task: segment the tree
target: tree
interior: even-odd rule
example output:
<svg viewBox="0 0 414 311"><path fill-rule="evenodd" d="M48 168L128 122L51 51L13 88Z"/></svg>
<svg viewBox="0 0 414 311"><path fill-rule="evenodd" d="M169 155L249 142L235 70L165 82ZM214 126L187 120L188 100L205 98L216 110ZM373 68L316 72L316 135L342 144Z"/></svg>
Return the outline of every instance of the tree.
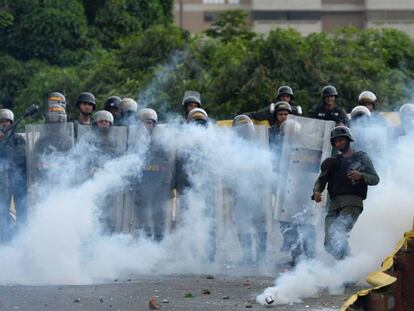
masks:
<svg viewBox="0 0 414 311"><path fill-rule="evenodd" d="M172 9L173 1L169 0L106 0L103 6L98 9L94 20L96 36L103 45L111 48L118 47L118 43L119 39L129 36L156 24L167 24L171 22L172 18L172 12L167 10Z"/></svg>
<svg viewBox="0 0 414 311"><path fill-rule="evenodd" d="M1 33L0 40L1 49L6 51L15 57L22 60L27 60L33 58L45 60L53 64L68 64L76 58L75 51L88 47L87 32L87 23L82 6L78 0L69 0L65 1L53 0L43 0L40 5L38 2L26 0L17 0L10 5L11 11L14 17L14 23L6 27L5 31Z"/></svg>
<svg viewBox="0 0 414 311"><path fill-rule="evenodd" d="M248 40L252 39L256 35L250 30L250 26L247 21L247 13L242 10L228 10L230 11L225 11L219 14L217 18L205 32L209 36L214 38L218 38L225 42L231 41L236 38L240 38Z"/></svg>

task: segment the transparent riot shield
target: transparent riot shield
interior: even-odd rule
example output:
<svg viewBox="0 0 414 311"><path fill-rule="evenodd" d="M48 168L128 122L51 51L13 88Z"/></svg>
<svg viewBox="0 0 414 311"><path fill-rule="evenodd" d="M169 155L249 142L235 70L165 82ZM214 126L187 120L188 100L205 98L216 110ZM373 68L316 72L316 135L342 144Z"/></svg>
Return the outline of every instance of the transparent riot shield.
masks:
<svg viewBox="0 0 414 311"><path fill-rule="evenodd" d="M274 212L274 218L280 221L301 224L312 224L315 220L315 204L310 198L314 183L319 173L321 164L324 159L330 156L332 148L330 141L330 133L336 124L332 121L328 121L294 116L289 116L289 119L282 125L283 139L277 179L278 179Z"/></svg>
<svg viewBox="0 0 414 311"><path fill-rule="evenodd" d="M135 215L134 217L135 207L134 209L136 195L135 191L134 186L137 182L138 176L132 176L128 182L124 190L123 199L123 211L122 216L117 223L117 228L122 232L126 233L130 233L134 231L135 225ZM131 125L127 127L127 153L134 154L139 157L142 157L148 147L148 142L149 138L144 138L145 133L145 129L138 122L137 124Z"/></svg>
<svg viewBox="0 0 414 311"><path fill-rule="evenodd" d="M313 187L320 170L320 166L323 160L331 155L330 133L335 125L333 121L327 121L289 115L288 120L283 123L280 128L273 131L271 135L273 143L272 151L275 155L274 164L274 171L272 191L274 195L272 202L273 215L273 228L269 250L273 255L272 260L282 268L292 266L300 260L303 254L310 258L315 257L317 237L322 227L323 219L327 197L325 190L322 203L316 208L316 203L311 198Z"/></svg>
<svg viewBox="0 0 414 311"><path fill-rule="evenodd" d="M108 128L101 128L79 125L78 128L77 142L80 149L84 149L84 159L88 159L83 163L86 167L82 170L87 174L86 178L91 178L98 170L102 169L107 162L114 159L122 156L126 152L127 140L127 128L115 126ZM123 213L123 191L124 187L118 185L103 192L104 196L100 202L101 214L101 221L104 225L105 229L110 232L120 232L121 228Z"/></svg>
<svg viewBox="0 0 414 311"><path fill-rule="evenodd" d="M146 130L139 127L135 129L130 128L130 137L134 140L129 142L131 147L140 157L144 153L143 157L145 161L143 164L142 170L131 182L129 191L126 191L124 197L124 207L123 230L132 232L135 234L143 234L156 240L160 240L171 230L174 201L173 191L174 187L175 161L175 152L169 148L165 148L162 141L162 137L168 129L166 126L158 125L153 130L151 134Z"/></svg>
<svg viewBox="0 0 414 311"><path fill-rule="evenodd" d="M62 171L65 162L65 157L74 145L74 128L73 123L52 123L48 124L34 124L26 125L25 131L26 133L26 158L28 186L28 205L29 207L38 201L42 191L47 189L52 185L59 184Z"/></svg>
<svg viewBox="0 0 414 311"><path fill-rule="evenodd" d="M254 171L250 172L248 191L243 183L233 180L227 180L227 176L223 176L217 181L216 200L215 223L216 231L216 245L217 249L216 260L220 262L230 262L239 261L247 263L252 262L259 262L263 260L266 252L267 234L271 228L272 221L271 212L271 197L270 178L271 170L268 172L260 172L260 176L263 174L269 175L269 178L260 178ZM252 148L252 157L254 157L254 151L257 148L269 149L268 128L262 125L255 125L251 133L236 128L232 128L240 138L246 140Z"/></svg>

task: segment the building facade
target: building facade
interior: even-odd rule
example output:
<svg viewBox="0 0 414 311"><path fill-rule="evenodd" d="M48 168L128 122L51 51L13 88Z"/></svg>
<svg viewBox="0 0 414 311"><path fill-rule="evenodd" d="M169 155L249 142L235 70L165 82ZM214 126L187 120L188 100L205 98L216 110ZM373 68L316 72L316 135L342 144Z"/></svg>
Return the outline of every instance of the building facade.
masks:
<svg viewBox="0 0 414 311"><path fill-rule="evenodd" d="M392 27L401 30L414 37L414 0L284 0L176 0L174 13L176 24L192 32L199 32L207 28L220 12L224 10L241 9L247 12L255 31L261 33L266 33L275 28L293 28L305 35L314 32L331 31L338 27L353 25L360 29L369 28Z"/></svg>

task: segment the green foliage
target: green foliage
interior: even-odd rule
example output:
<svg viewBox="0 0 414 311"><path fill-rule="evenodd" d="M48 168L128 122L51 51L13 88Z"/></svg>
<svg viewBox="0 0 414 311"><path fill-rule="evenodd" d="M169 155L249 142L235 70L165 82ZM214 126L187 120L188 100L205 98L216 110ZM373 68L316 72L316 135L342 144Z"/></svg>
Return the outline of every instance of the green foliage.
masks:
<svg viewBox="0 0 414 311"><path fill-rule="evenodd" d="M157 24L168 24L171 20L171 11L165 11L172 8L173 1L147 0L106 0L104 5L97 10L94 20L96 36L105 47L117 47L117 40L134 34L141 30Z"/></svg>
<svg viewBox="0 0 414 311"><path fill-rule="evenodd" d="M13 25L14 19L13 15L10 12L10 11L5 8L1 8L0 6L0 31L8 27L10 27Z"/></svg>
<svg viewBox="0 0 414 311"><path fill-rule="evenodd" d="M41 6L38 2L25 0L17 0L11 4L11 9L14 15L14 23L3 32L0 38L0 46L18 59L27 60L33 58L37 58L48 61L53 64L59 64L63 65L68 64L76 58L76 50L87 47L87 24L82 5L76 0L58 1L60 0L43 0Z"/></svg>
<svg viewBox="0 0 414 311"><path fill-rule="evenodd" d="M26 87L33 75L43 64L37 61L32 61L24 63L19 61L8 55L4 53L0 53L0 68L3 68L0 72L0 101L3 105L8 107L19 106L16 100L17 95L20 91Z"/></svg>
<svg viewBox="0 0 414 311"><path fill-rule="evenodd" d="M17 115L33 102L43 103L47 93L60 90L72 104L80 92L87 91L95 93L100 108L108 96L115 95L133 97L141 104L155 108L162 119L169 112L182 113L182 97L185 90L196 90L201 93L203 105L213 118L232 118L237 114L263 108L275 100L277 87L288 84L295 90L295 103L301 105L305 112L320 101L320 89L327 84L334 84L339 92L339 103L349 111L355 106L358 94L365 89L377 93L381 110L390 110L411 99L414 76L414 41L404 33L391 29L370 29L361 31L353 28L345 28L333 34L317 33L304 37L297 31L277 29L264 36L257 36L250 31L244 11L233 11L222 14L206 32L193 36L187 32L170 24L172 1L93 0L69 1L46 0L42 1L17 0L8 7L0 7L0 100L2 105L13 105ZM69 112L76 113L74 106L69 104Z"/></svg>
<svg viewBox="0 0 414 311"><path fill-rule="evenodd" d="M219 38L226 42L233 40L235 38L242 38L248 40L254 37L254 33L250 30L250 26L247 21L247 13L242 10L229 10L223 12L219 14L217 18L205 32L209 36L215 38Z"/></svg>

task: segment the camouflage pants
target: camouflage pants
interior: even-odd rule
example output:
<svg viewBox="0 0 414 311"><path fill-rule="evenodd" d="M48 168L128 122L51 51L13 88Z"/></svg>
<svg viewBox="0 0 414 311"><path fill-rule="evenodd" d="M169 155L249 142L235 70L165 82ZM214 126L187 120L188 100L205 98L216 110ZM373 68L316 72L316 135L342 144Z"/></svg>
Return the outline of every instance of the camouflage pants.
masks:
<svg viewBox="0 0 414 311"><path fill-rule="evenodd" d="M325 238L324 245L327 252L331 254L335 259L340 260L345 258L349 253L349 245L348 243L349 233L352 229L362 211L362 207L358 206L346 206L341 208L328 210L329 211L325 219Z"/></svg>
<svg viewBox="0 0 414 311"><path fill-rule="evenodd" d="M297 224L288 222L280 221L280 227L281 233L283 237L283 243L281 247L281 251L290 252L292 259L291 265L293 266L297 264L300 260L301 255L304 253L307 258L314 258L316 250L316 233L315 229L313 225L303 224Z"/></svg>

